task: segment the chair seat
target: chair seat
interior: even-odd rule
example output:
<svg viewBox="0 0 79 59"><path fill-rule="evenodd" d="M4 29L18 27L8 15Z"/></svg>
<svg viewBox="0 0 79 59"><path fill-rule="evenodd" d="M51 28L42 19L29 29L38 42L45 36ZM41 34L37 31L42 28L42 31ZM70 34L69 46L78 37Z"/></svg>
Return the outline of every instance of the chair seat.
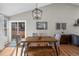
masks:
<svg viewBox="0 0 79 59"><path fill-rule="evenodd" d="M43 47L39 46L41 47L29 47L25 52L25 56L26 56L28 52L28 56L50 56L55 54L53 53L54 51L52 47L48 46Z"/></svg>

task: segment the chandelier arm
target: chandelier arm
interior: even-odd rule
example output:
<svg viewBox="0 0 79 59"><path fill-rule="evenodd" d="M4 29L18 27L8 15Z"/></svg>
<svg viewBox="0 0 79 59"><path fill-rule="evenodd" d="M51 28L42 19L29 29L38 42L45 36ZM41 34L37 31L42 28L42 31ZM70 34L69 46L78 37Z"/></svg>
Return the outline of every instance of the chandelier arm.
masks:
<svg viewBox="0 0 79 59"><path fill-rule="evenodd" d="M32 11L32 15L33 19L37 19L37 20L42 18L42 10L38 8L38 4L36 2L36 8Z"/></svg>

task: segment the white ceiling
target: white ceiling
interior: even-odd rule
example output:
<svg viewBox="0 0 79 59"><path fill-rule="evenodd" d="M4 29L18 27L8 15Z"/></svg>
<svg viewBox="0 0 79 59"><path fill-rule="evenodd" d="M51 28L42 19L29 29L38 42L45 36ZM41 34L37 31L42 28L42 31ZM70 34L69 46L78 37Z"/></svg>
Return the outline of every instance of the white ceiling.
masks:
<svg viewBox="0 0 79 59"><path fill-rule="evenodd" d="M36 7L36 3L0 3L0 13L1 13L7 16L11 16L22 12L26 12L35 8ZM47 5L51 3L40 3L39 2L38 7L42 7Z"/></svg>
<svg viewBox="0 0 79 59"><path fill-rule="evenodd" d="M35 8L36 7L36 3L0 3L0 13L5 14L3 15L10 16L15 15L22 12L26 12ZM50 4L52 3L38 3L38 7L43 7ZM79 6L79 3L73 3L71 4Z"/></svg>

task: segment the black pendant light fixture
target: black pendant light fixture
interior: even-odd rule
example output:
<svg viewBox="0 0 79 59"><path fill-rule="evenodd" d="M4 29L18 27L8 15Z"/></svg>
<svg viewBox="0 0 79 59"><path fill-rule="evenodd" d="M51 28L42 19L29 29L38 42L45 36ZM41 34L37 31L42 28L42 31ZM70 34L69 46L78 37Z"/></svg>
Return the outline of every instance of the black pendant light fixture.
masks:
<svg viewBox="0 0 79 59"><path fill-rule="evenodd" d="M38 20L42 18L42 10L38 8L38 4L36 2L36 8L32 11L32 15L33 19L34 19Z"/></svg>

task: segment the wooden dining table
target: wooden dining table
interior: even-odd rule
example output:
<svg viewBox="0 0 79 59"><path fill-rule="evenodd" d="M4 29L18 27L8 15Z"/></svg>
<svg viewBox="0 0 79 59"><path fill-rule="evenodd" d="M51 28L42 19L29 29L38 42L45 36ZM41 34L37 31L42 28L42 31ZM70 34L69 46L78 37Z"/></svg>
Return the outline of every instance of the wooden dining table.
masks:
<svg viewBox="0 0 79 59"><path fill-rule="evenodd" d="M45 36L37 36L35 37L32 36L28 37L23 41L20 42L24 44L23 45L21 49L21 55L22 57L24 47L27 46L27 50L28 49L29 43L36 43L41 42L42 43L43 42L54 43L54 46L56 54L58 57L57 45L56 44L57 40L53 37ZM27 43L28 44L26 44L26 43Z"/></svg>

